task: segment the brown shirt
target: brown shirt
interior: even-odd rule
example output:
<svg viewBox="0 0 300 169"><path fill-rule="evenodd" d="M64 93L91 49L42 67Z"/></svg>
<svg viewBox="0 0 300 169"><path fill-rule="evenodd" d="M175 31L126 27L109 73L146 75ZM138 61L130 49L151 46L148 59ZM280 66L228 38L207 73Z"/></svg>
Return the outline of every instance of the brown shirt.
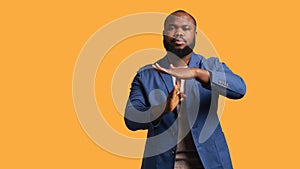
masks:
<svg viewBox="0 0 300 169"><path fill-rule="evenodd" d="M190 129L185 111L180 111L181 107L185 107L184 106L185 101L183 100L182 99L181 104L179 104L177 108L178 112L178 119L177 117L178 123L178 139L181 140L177 145L176 155L176 159L174 169L204 169L203 165L200 159L198 154L191 134ZM182 84L182 80L181 79L181 84ZM181 85L181 90L182 88L182 86Z"/></svg>

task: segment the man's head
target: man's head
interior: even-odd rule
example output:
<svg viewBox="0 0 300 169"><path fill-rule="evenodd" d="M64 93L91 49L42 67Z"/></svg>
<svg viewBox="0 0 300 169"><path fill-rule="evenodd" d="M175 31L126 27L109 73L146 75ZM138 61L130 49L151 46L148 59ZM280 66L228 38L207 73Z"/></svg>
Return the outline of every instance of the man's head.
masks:
<svg viewBox="0 0 300 169"><path fill-rule="evenodd" d="M186 12L182 10L177 10L166 17L164 24L163 38L164 37L163 41L165 49L181 58L182 58L192 52L195 45L195 40L197 32L196 31L196 21L193 17L193 16Z"/></svg>

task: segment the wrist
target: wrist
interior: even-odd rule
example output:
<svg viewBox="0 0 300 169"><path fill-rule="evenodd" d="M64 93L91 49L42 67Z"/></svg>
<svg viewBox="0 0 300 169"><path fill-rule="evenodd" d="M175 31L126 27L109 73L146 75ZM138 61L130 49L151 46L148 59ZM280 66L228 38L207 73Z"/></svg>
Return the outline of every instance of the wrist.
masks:
<svg viewBox="0 0 300 169"><path fill-rule="evenodd" d="M197 68L196 68L194 72L195 76L195 79L202 83L202 84L207 85L209 84L210 80L210 75L209 71L203 69Z"/></svg>

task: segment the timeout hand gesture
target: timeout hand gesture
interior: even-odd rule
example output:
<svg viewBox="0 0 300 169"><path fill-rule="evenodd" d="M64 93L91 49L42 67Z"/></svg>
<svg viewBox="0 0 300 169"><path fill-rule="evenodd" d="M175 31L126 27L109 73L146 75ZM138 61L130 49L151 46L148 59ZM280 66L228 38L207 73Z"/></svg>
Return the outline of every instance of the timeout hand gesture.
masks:
<svg viewBox="0 0 300 169"><path fill-rule="evenodd" d="M195 70L193 68L183 67L174 67L173 64L170 64L170 68L168 69L162 67L157 63L156 63L151 66L157 71L163 73L169 74L177 78L182 79L190 79L195 78Z"/></svg>
<svg viewBox="0 0 300 169"><path fill-rule="evenodd" d="M180 79L190 79L194 78L200 82L204 85L209 85L210 81L210 75L208 71L203 69L197 68L179 67L175 67L171 64L170 63L170 68L168 69L162 67L157 63L156 63L151 66L155 69L155 70L159 72L168 74Z"/></svg>

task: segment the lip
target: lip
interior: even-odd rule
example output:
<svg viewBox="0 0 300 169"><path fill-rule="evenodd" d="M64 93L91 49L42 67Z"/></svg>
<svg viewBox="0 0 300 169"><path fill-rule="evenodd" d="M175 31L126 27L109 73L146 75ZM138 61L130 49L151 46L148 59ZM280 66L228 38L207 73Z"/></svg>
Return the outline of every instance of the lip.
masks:
<svg viewBox="0 0 300 169"><path fill-rule="evenodd" d="M181 39L174 39L171 41L177 45L182 45L186 43L184 39L180 38Z"/></svg>
<svg viewBox="0 0 300 169"><path fill-rule="evenodd" d="M182 45L186 43L183 41L175 41L176 46L177 45Z"/></svg>

